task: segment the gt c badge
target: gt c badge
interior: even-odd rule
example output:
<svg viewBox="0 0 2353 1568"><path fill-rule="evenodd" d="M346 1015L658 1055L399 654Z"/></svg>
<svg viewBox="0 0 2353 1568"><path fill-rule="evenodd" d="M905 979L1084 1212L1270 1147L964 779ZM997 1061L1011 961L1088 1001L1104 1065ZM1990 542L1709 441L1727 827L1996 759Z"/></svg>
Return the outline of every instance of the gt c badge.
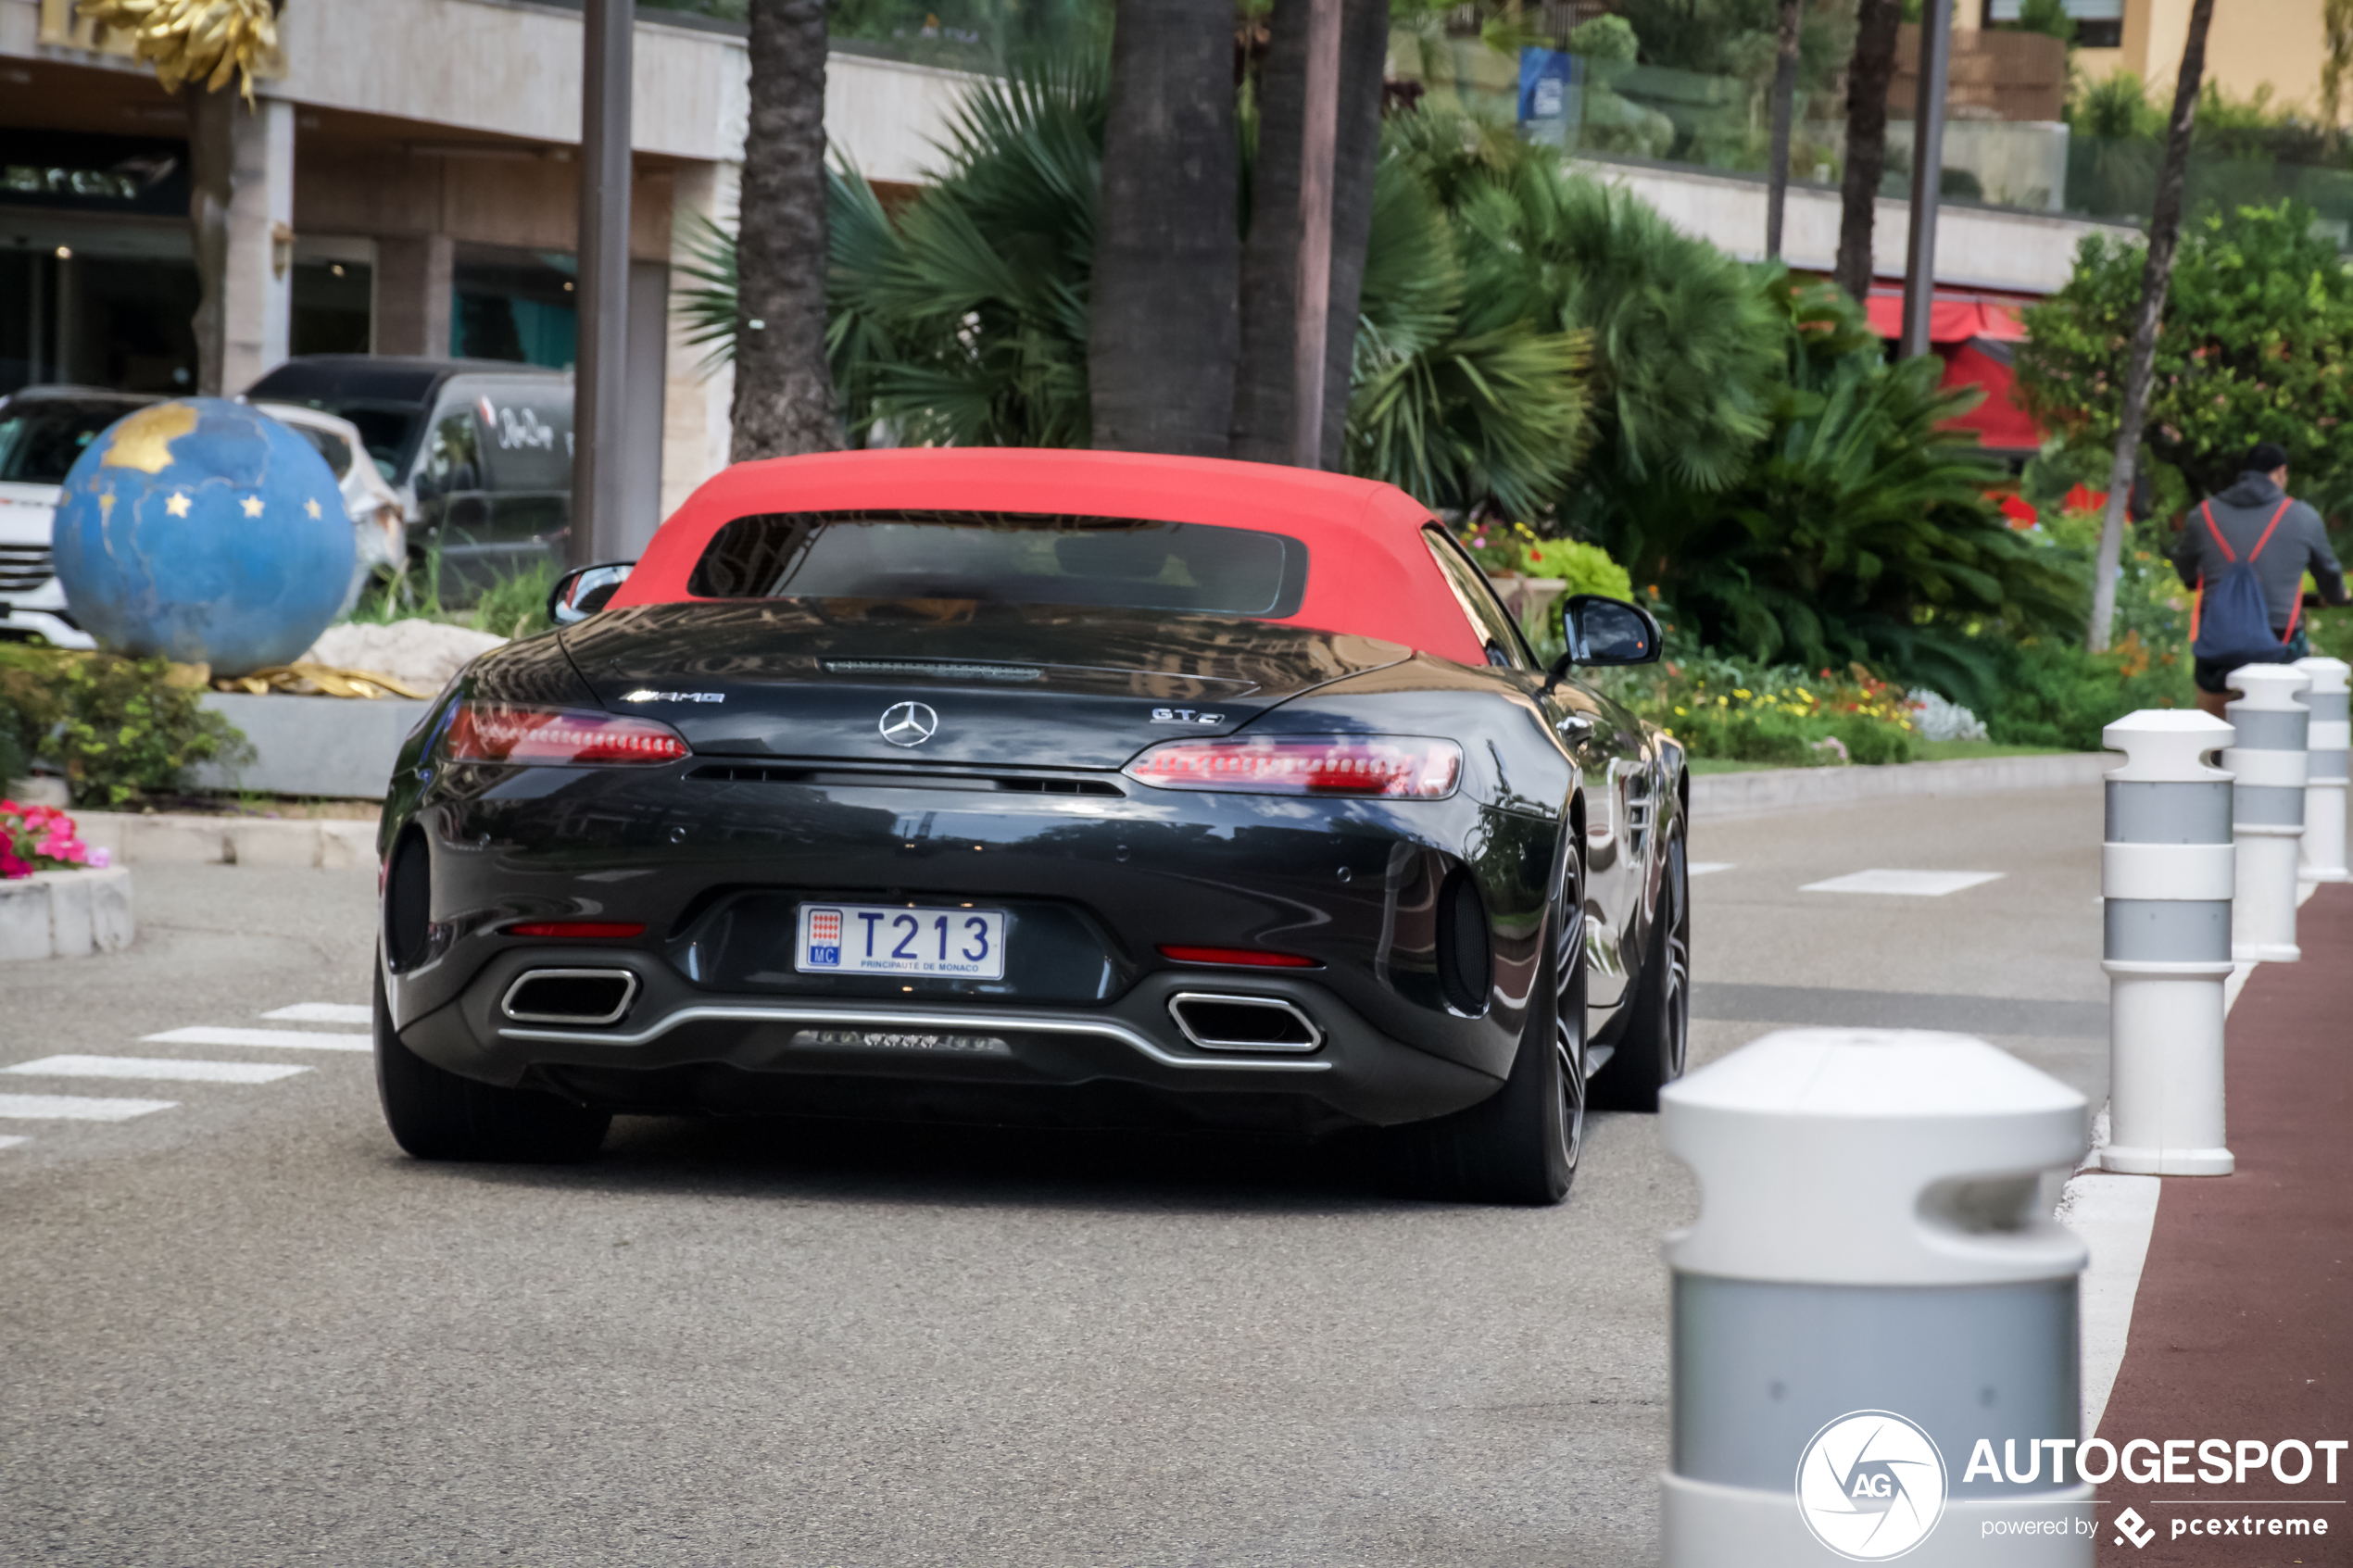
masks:
<svg viewBox="0 0 2353 1568"><path fill-rule="evenodd" d="M938 716L931 707L921 702L906 701L896 704L885 710L877 726L882 737L894 746L912 747L923 744L935 734L938 727Z"/></svg>
<svg viewBox="0 0 2353 1568"><path fill-rule="evenodd" d="M1215 712L1204 712L1189 709L1174 708L1156 708L1152 710L1151 722L1192 726L1215 726L1224 723L1226 715Z"/></svg>

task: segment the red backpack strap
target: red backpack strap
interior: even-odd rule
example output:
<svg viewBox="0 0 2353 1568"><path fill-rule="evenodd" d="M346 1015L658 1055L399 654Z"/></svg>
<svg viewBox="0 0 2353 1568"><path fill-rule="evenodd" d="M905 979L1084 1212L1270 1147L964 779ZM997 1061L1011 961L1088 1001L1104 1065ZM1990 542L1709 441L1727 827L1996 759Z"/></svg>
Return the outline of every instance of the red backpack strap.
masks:
<svg viewBox="0 0 2353 1568"><path fill-rule="evenodd" d="M2211 535L2229 561L2235 563L2237 558L2225 538L2221 533L2210 513L2210 500L2201 503L2200 510Z"/></svg>
<svg viewBox="0 0 2353 1568"><path fill-rule="evenodd" d="M2250 564L2255 560L2271 535L2279 521L2293 503L2292 498L2284 498L2247 558ZM2211 521L2209 513L2209 526Z"/></svg>

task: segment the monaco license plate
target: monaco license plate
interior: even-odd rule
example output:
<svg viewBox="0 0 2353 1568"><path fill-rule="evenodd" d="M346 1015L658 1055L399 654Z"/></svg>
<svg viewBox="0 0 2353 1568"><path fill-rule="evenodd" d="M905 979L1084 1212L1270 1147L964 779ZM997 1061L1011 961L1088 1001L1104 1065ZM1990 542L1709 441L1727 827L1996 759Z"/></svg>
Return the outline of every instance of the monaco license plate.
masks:
<svg viewBox="0 0 2353 1568"><path fill-rule="evenodd" d="M949 909L847 904L803 904L799 909L795 967L800 972L934 976L1000 980L1005 972L1006 912L965 908Z"/></svg>

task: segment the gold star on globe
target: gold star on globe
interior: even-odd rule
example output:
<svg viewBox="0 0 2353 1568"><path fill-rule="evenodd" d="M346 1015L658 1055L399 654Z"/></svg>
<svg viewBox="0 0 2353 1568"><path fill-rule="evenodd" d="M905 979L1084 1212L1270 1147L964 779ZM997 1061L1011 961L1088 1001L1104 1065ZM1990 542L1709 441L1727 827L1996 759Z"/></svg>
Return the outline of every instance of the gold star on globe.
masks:
<svg viewBox="0 0 2353 1568"><path fill-rule="evenodd" d="M189 515L191 508L191 498L184 493L174 493L165 503L168 513L174 518L185 518Z"/></svg>
<svg viewBox="0 0 2353 1568"><path fill-rule="evenodd" d="M315 497L305 501L305 508L308 516L314 520L320 519L322 515L321 505Z"/></svg>
<svg viewBox="0 0 2353 1568"><path fill-rule="evenodd" d="M263 511L263 503L259 495L248 495L242 503L245 514L248 518L259 518Z"/></svg>

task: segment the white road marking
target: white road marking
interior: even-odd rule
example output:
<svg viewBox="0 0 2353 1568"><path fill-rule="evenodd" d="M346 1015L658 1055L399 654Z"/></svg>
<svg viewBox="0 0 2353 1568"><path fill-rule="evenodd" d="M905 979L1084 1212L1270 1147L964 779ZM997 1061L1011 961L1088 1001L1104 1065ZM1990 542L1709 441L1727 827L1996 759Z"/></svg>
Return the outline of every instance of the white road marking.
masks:
<svg viewBox="0 0 2353 1568"><path fill-rule="evenodd" d="M1941 897L2001 878L2006 873L1971 872L1872 869L1804 885L1800 891L1933 897Z"/></svg>
<svg viewBox="0 0 2353 1568"><path fill-rule="evenodd" d="M120 1121L172 1108L179 1102L149 1099L35 1095L0 1094L0 1118Z"/></svg>
<svg viewBox="0 0 2353 1568"><path fill-rule="evenodd" d="M79 1077L255 1084L272 1082L311 1070L305 1065L96 1056L59 1055L14 1065L0 1071L14 1074Z"/></svg>
<svg viewBox="0 0 2353 1568"><path fill-rule="evenodd" d="M2090 1250L2090 1261L2080 1281L2082 1431L2095 1434L2125 1354L2133 1311L2157 1212L2161 1179L2155 1176L2086 1172L2069 1180L2056 1217L2084 1240Z"/></svg>
<svg viewBox="0 0 2353 1568"><path fill-rule="evenodd" d="M372 1024L372 1009L367 1005L316 1002L304 1002L277 1009L260 1015L267 1020L304 1022L333 1023L366 1026Z"/></svg>
<svg viewBox="0 0 2353 1568"><path fill-rule="evenodd" d="M1697 876L1734 869L1734 863L1727 862L1690 862L1686 869L1688 876Z"/></svg>
<svg viewBox="0 0 2353 1568"><path fill-rule="evenodd" d="M20 1135L0 1135L0 1148L5 1148L27 1142L29 1139Z"/></svg>
<svg viewBox="0 0 2353 1568"><path fill-rule="evenodd" d="M188 1026L142 1037L143 1042L277 1047L365 1052L373 1051L370 1035L300 1031L208 1026Z"/></svg>

